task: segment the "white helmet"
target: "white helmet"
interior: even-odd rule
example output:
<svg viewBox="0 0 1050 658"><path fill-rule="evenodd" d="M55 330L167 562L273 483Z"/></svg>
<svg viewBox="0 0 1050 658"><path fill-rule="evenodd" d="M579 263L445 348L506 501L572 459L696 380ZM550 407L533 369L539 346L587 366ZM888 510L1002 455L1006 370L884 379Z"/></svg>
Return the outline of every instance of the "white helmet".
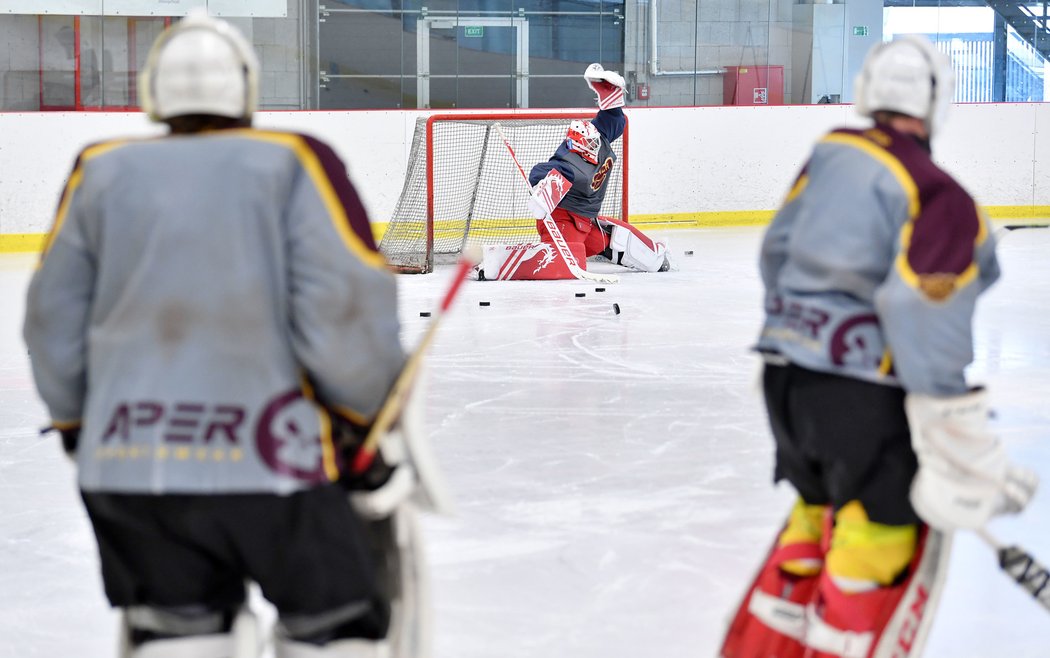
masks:
<svg viewBox="0 0 1050 658"><path fill-rule="evenodd" d="M202 114L249 119L256 108L258 92L258 61L250 45L240 33L227 22L212 18L202 11L193 11L187 17L165 30L153 44L140 78L142 108L155 122L189 114Z"/></svg>
<svg viewBox="0 0 1050 658"><path fill-rule="evenodd" d="M569 150L577 153L590 163L597 164L601 143L601 137L599 132L590 121L574 120L570 124L566 136L566 143Z"/></svg>
<svg viewBox="0 0 1050 658"><path fill-rule="evenodd" d="M924 120L930 136L943 123L954 94L955 76L950 59L938 50L927 38L915 35L908 35L887 43L879 44L872 48L854 82L855 107L860 116L871 117L876 111L891 111Z"/></svg>

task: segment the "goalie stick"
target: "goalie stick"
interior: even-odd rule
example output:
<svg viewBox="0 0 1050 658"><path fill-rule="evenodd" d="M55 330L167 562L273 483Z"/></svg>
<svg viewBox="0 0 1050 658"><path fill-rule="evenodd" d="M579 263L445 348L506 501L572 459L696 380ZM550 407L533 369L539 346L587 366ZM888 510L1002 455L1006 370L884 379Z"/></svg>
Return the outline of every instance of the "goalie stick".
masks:
<svg viewBox="0 0 1050 658"><path fill-rule="evenodd" d="M355 475L363 474L373 462L380 441L399 418L418 375L424 357L434 339L440 321L451 305L464 281L468 271L480 261L480 248L466 248L457 265L451 282L440 305L433 313L426 331L402 368L383 404L363 443L354 456L351 466L351 472Z"/></svg>
<svg viewBox="0 0 1050 658"><path fill-rule="evenodd" d="M996 552L1002 571L1029 593L1032 597L1050 612L1050 572L1029 553L1017 545L1004 546L997 541L986 529L982 528L975 531L978 536Z"/></svg>
<svg viewBox="0 0 1050 658"><path fill-rule="evenodd" d="M548 211L542 221L552 238L556 249L566 263L569 270L577 279L603 283L615 283L619 281L619 277L612 275L595 274L587 271L580 267L575 257L571 252L560 230ZM507 149L530 195L532 194L532 189L527 176L517 158L514 150L499 123L494 123L493 126Z"/></svg>

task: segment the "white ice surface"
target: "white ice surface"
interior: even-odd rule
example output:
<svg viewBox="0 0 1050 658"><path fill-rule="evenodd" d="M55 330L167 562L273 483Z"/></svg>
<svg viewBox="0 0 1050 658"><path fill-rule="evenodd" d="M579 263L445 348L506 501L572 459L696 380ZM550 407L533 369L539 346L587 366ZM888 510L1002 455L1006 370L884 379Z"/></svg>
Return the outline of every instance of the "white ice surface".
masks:
<svg viewBox="0 0 1050 658"><path fill-rule="evenodd" d="M726 620L794 497L789 488L771 485L772 444L754 384L755 364L748 351L761 320L756 261L760 229L717 229L667 232L677 270L660 274L624 273L620 282L596 293L594 285L572 282L470 282L432 346L427 416L434 446L458 501L457 518L425 520L433 588L437 658L669 658L714 656ZM115 655L116 616L106 606L97 569L96 549L73 483L74 474L52 437L36 436L46 417L32 387L20 331L25 287L36 256L0 255L0 292L6 302L0 320L0 657L109 657ZM988 383L998 415L994 424L1015 457L1035 468L1050 485L1050 230L1028 229L1006 235L999 249L1005 277L982 301L976 321L977 355L970 379ZM971 534L958 536L945 593L925 655L936 658L1045 658L1050 655L1050 616L999 571L992 553ZM447 282L447 269L431 275L400 277L403 342L414 345ZM1050 491L1042 491L1021 518L993 522L992 531L1050 561Z"/></svg>

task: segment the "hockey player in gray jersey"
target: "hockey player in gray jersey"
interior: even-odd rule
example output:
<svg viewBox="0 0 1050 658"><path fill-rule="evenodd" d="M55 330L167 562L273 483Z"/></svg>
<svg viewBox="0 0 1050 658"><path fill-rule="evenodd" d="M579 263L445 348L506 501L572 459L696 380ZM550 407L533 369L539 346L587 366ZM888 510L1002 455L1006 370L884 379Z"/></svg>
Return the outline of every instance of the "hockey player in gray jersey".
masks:
<svg viewBox="0 0 1050 658"><path fill-rule="evenodd" d="M972 319L977 299L1000 275L990 225L968 193L930 158L930 139L941 127L955 87L950 62L925 38L909 37L874 47L854 86L857 112L875 120L872 128L835 130L819 141L765 235L759 264L765 289L765 320L758 346L765 358L764 395L776 446L775 480L787 479L800 494L786 525L732 623L720 654L729 658L791 657L795 656L876 658L918 656L931 620L944 573L951 529L981 527L992 515L1022 510L1035 490L1035 475L1010 464L998 440L986 428L986 392L968 385L963 372L972 359Z"/></svg>
<svg viewBox="0 0 1050 658"><path fill-rule="evenodd" d="M249 128L257 94L257 62L249 45L228 23L193 14L160 35L150 54L140 87L151 117L170 126L169 137L97 144L81 152L64 191L40 264L29 288L24 332L38 389L78 468L80 489L97 538L107 598L126 613L126 655L136 658L229 657L233 651L232 621L245 601L245 580L255 581L279 612L278 657L375 657L389 655L390 602L377 577L373 549L342 485L344 457L333 436L367 427L404 361L396 312L396 285L373 241L368 218L340 160L329 146L311 137Z"/></svg>

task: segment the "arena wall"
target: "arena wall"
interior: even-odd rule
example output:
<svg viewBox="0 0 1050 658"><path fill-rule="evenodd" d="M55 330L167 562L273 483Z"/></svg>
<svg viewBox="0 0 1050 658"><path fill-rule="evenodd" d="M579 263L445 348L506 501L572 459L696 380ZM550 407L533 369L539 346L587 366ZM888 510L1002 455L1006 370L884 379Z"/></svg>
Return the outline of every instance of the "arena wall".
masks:
<svg viewBox="0 0 1050 658"><path fill-rule="evenodd" d="M633 108L628 111L631 135L629 178L630 214L633 222L650 226L712 226L754 224L768 221L815 141L825 131L843 125L865 125L849 105L818 105L814 106ZM1050 104L959 104L933 146L939 162L972 192L995 219L1027 220L1050 215L1050 151L1050 134L1037 128L1050 120ZM159 135L162 131L139 113L0 113L0 251L35 251L49 228L58 197L79 149L90 143L111 138ZM401 192L415 120L422 111L260 112L256 126L305 132L328 141L343 157L379 234Z"/></svg>

